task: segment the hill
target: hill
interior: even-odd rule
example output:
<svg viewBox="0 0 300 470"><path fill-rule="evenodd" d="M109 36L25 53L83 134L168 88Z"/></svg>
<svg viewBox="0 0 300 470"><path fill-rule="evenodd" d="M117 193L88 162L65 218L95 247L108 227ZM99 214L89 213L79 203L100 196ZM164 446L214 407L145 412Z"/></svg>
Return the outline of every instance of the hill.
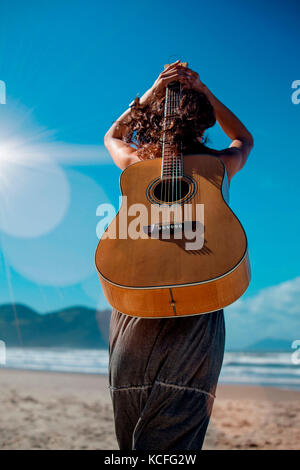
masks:
<svg viewBox="0 0 300 470"><path fill-rule="evenodd" d="M58 311L44 314L39 313L22 304L17 304L14 306L10 304L0 306L0 339L5 341L7 347L19 346L28 347L62 347L85 348L107 348L108 342L108 332L110 315L110 311L98 311L81 306L73 307Z"/></svg>
<svg viewBox="0 0 300 470"><path fill-rule="evenodd" d="M285 351L290 352L292 351L291 346L291 342L286 340L274 338L265 338L265 339L258 341L244 349L247 351L268 352L281 352Z"/></svg>

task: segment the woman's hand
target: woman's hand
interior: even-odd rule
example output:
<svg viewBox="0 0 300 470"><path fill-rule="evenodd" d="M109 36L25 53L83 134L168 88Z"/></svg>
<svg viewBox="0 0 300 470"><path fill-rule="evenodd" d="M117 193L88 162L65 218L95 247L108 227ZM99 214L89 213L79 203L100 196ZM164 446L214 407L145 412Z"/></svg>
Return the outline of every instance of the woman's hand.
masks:
<svg viewBox="0 0 300 470"><path fill-rule="evenodd" d="M181 73L183 74L184 78L183 88L189 88L197 90L204 93L208 90L206 87L200 79L199 74L191 69L186 67L182 67L182 69L183 69Z"/></svg>
<svg viewBox="0 0 300 470"><path fill-rule="evenodd" d="M154 94L158 96L163 96L165 89L170 82L177 81L181 83L183 88L191 88L199 90L204 92L205 86L201 81L199 77L198 73L187 67L181 65L180 60L179 60L171 64L162 72L160 74L151 89Z"/></svg>
<svg viewBox="0 0 300 470"><path fill-rule="evenodd" d="M175 81L179 81L183 88L192 88L200 91L206 94L207 88L201 81L199 77L198 73L187 67L181 65L180 60L178 60L171 64L162 71L150 89L146 91L140 99L140 104L144 105L151 101L164 96L167 85L171 82Z"/></svg>

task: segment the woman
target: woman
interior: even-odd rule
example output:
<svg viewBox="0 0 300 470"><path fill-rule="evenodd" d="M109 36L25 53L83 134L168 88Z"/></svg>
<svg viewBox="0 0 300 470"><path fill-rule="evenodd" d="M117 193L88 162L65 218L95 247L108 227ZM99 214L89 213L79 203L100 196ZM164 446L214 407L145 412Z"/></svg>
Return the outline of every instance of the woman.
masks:
<svg viewBox="0 0 300 470"><path fill-rule="evenodd" d="M110 388L113 404L116 434L120 450L201 450L211 413L218 379L223 360L225 333L223 310L203 315L174 318L148 319L127 316L113 309L110 326L109 351L109 374ZM252 136L236 116L216 98L200 80L198 74L176 61L163 71L150 89L114 123L105 136L105 144L117 166L122 169L145 158L161 157L162 127L165 89L169 82L180 81L182 88L182 96L176 117L169 123L166 130L176 148L180 142L183 155L190 153L209 153L221 159L225 164L228 181L243 167L253 146ZM217 121L231 141L229 148L219 151L207 148L204 143L204 131Z"/></svg>

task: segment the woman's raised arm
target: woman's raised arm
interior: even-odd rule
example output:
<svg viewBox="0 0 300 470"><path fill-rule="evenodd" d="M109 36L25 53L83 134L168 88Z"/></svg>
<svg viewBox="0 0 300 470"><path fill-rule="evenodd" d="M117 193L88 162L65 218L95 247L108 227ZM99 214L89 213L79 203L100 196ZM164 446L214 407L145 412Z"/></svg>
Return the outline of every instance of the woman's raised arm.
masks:
<svg viewBox="0 0 300 470"><path fill-rule="evenodd" d="M254 144L252 135L234 113L230 111L227 107L216 98L211 91L206 88L206 94L214 108L217 121L225 133L232 141L228 149L221 150L219 156L224 163L226 168L229 181L245 164Z"/></svg>
<svg viewBox="0 0 300 470"><path fill-rule="evenodd" d="M136 150L128 143L122 140L126 127L123 123L124 118L129 114L130 110L129 108L125 113L122 114L118 120L114 122L114 123L105 135L104 139L104 143L116 165L123 170L128 166L133 163L140 161L139 157L136 154Z"/></svg>
<svg viewBox="0 0 300 470"><path fill-rule="evenodd" d="M222 159L226 167L229 180L243 167L252 148L254 143L252 135L234 113L227 108L201 81L197 72L187 68L183 71L186 79L185 86L193 88L205 93L214 108L217 121L225 133L232 141L229 148L220 151L218 156Z"/></svg>

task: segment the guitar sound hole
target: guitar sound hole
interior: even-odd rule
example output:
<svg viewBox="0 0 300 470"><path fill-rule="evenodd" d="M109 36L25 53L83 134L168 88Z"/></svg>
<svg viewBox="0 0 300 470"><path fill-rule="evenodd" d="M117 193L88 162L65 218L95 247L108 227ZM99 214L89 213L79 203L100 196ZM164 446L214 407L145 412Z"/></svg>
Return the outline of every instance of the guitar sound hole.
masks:
<svg viewBox="0 0 300 470"><path fill-rule="evenodd" d="M190 190L190 186L189 182L188 182L183 179L175 179L173 180L163 180L158 183L154 189L153 194L156 199L162 202L169 202L167 203L179 201L187 196Z"/></svg>

